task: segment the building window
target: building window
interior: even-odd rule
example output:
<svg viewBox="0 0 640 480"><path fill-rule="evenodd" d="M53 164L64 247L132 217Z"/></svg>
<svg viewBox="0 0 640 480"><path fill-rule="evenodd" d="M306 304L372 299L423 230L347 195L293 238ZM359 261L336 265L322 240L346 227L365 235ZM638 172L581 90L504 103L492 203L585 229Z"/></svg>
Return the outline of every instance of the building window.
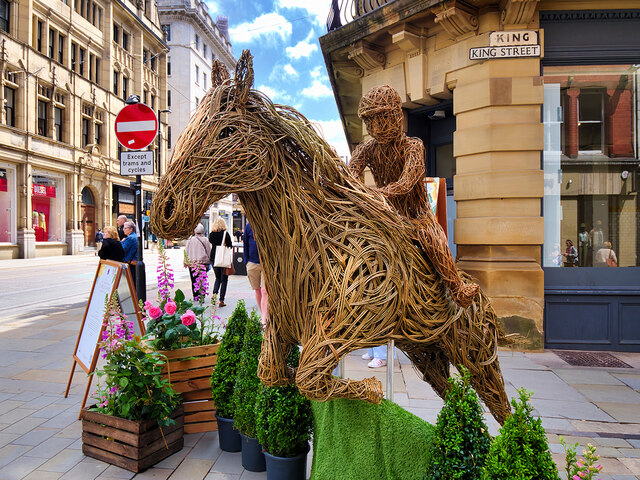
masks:
<svg viewBox="0 0 640 480"><path fill-rule="evenodd" d="M150 67L153 72L156 72L156 65L157 55L159 54L155 54L151 56L150 61Z"/></svg>
<svg viewBox="0 0 640 480"><path fill-rule="evenodd" d="M155 110L156 106L156 96L152 94L151 97L151 105L150 105L152 110Z"/></svg>
<svg viewBox="0 0 640 480"><path fill-rule="evenodd" d="M195 83L198 84L200 71L199 68L200 67L196 65L195 68Z"/></svg>
<svg viewBox="0 0 640 480"><path fill-rule="evenodd" d="M16 192L15 169L5 164L0 164L0 242L15 243L16 239L16 197Z"/></svg>
<svg viewBox="0 0 640 480"><path fill-rule="evenodd" d="M97 56L94 56L94 76L93 81L97 84L99 84L100 60Z"/></svg>
<svg viewBox="0 0 640 480"><path fill-rule="evenodd" d="M56 31L53 29L49 29L49 50L48 48L49 54L49 58L54 59L55 49L55 35Z"/></svg>
<svg viewBox="0 0 640 480"><path fill-rule="evenodd" d="M143 92L143 104L148 105L148 92L149 91L145 90Z"/></svg>
<svg viewBox="0 0 640 480"><path fill-rule="evenodd" d="M64 63L64 45L65 37L59 34L58 37L58 62L62 64Z"/></svg>
<svg viewBox="0 0 640 480"><path fill-rule="evenodd" d="M640 205L637 201L640 172L637 148L637 130L633 125L638 92L631 80L636 73L636 65L612 65L545 66L543 70L544 88L543 112L545 135L543 160L545 180L544 215L545 240L543 267L606 267L609 256L621 267L640 266Z"/></svg>
<svg viewBox="0 0 640 480"><path fill-rule="evenodd" d="M196 50L200 51L200 39L199 35L196 34L195 37L195 46Z"/></svg>
<svg viewBox="0 0 640 480"><path fill-rule="evenodd" d="M43 136L47 135L47 109L48 103L44 101L38 99L37 106L37 122L38 134Z"/></svg>
<svg viewBox="0 0 640 480"><path fill-rule="evenodd" d="M36 48L38 52L42 53L42 41L43 27L43 23L39 20L37 21L36 30Z"/></svg>
<svg viewBox="0 0 640 480"><path fill-rule="evenodd" d="M82 120L82 129L81 133L82 137L82 143L81 143L83 148L87 146L90 142L89 142L90 120L89 118L83 117Z"/></svg>
<svg viewBox="0 0 640 480"><path fill-rule="evenodd" d="M207 76L206 72L203 72L203 86L206 91L207 88Z"/></svg>
<svg viewBox="0 0 640 480"><path fill-rule="evenodd" d="M171 41L171 25L169 24L165 24L161 26L161 27L165 37L166 42L167 41Z"/></svg>
<svg viewBox="0 0 640 480"><path fill-rule="evenodd" d="M211 61L213 65L214 60L215 62L216 57L213 51L212 50L211 57Z"/></svg>
<svg viewBox="0 0 640 480"><path fill-rule="evenodd" d="M102 143L102 124L98 123L95 123L95 140L94 140L96 144L101 145Z"/></svg>
<svg viewBox="0 0 640 480"><path fill-rule="evenodd" d="M171 74L171 56L167 57L167 75L170 76Z"/></svg>
<svg viewBox="0 0 640 480"><path fill-rule="evenodd" d="M64 203L65 199L64 184L64 177L60 177L45 173L34 171L32 175L32 214L31 219L37 242L49 241L60 242L64 240L65 208Z"/></svg>
<svg viewBox="0 0 640 480"><path fill-rule="evenodd" d="M10 2L6 0L0 0L0 30L5 31L3 32L9 33L10 23Z"/></svg>
<svg viewBox="0 0 640 480"><path fill-rule="evenodd" d="M203 56L206 57L208 52L208 48L206 44L203 43Z"/></svg>
<svg viewBox="0 0 640 480"><path fill-rule="evenodd" d="M113 72L113 93L116 95L120 94L119 93L119 72L115 70Z"/></svg>
<svg viewBox="0 0 640 480"><path fill-rule="evenodd" d="M113 25L113 41L118 44L120 43L120 30L118 25L114 24Z"/></svg>
<svg viewBox="0 0 640 480"><path fill-rule="evenodd" d="M77 52L78 46L74 43L72 41L71 48L71 70L77 73Z"/></svg>
<svg viewBox="0 0 640 480"><path fill-rule="evenodd" d="M195 103L197 107L199 104L199 98L197 97L195 97Z"/></svg>
<svg viewBox="0 0 640 480"><path fill-rule="evenodd" d="M79 72L78 70L79 75L84 76L84 71L85 71L84 67L86 54L86 50L85 49L80 47L79 50Z"/></svg>
<svg viewBox="0 0 640 480"><path fill-rule="evenodd" d="M168 144L167 148L170 149L172 148L172 143L171 130L171 126L168 126L167 129L167 144Z"/></svg>
<svg viewBox="0 0 640 480"><path fill-rule="evenodd" d="M122 83L122 96L125 101L128 97L129 78L123 76Z"/></svg>
<svg viewBox="0 0 640 480"><path fill-rule="evenodd" d="M168 90L167 93L167 107L170 108L171 106L171 90Z"/></svg>
<svg viewBox="0 0 640 480"><path fill-rule="evenodd" d="M54 107L54 139L61 142L63 141L63 109L59 107Z"/></svg>
<svg viewBox="0 0 640 480"><path fill-rule="evenodd" d="M15 127L15 93L16 91L12 88L5 86L4 89L5 105L4 103L6 118L6 125L10 126Z"/></svg>
<svg viewBox="0 0 640 480"><path fill-rule="evenodd" d="M122 46L127 52L129 49L129 35L128 33L123 31L122 34Z"/></svg>

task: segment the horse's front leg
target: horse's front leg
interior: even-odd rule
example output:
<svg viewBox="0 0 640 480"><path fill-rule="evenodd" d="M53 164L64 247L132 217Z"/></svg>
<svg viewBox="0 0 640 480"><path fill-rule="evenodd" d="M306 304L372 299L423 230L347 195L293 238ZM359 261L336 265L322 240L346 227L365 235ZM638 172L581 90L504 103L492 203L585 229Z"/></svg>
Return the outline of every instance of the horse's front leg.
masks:
<svg viewBox="0 0 640 480"><path fill-rule="evenodd" d="M265 329L258 366L258 376L265 386L278 386L293 383L295 371L286 365L286 360L293 345L284 342L276 332L273 325L270 321Z"/></svg>
<svg viewBox="0 0 640 480"><path fill-rule="evenodd" d="M358 380L343 379L334 377L332 373L341 357L358 348L357 346L347 349L337 347L344 340L338 339L328 339L320 343L315 343L314 339L310 339L303 347L298 368L296 374L295 381L298 388L303 395L310 399L323 401L340 398L359 399L376 404L380 404L383 394L382 383L374 377Z"/></svg>

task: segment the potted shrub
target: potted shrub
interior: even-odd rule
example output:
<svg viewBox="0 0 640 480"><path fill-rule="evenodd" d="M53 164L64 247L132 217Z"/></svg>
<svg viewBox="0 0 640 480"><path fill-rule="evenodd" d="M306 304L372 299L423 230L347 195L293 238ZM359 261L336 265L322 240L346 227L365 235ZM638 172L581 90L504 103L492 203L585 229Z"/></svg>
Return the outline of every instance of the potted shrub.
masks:
<svg viewBox="0 0 640 480"><path fill-rule="evenodd" d="M185 433L195 433L215 430L217 426L214 414L215 408L209 385L209 380L217 359L219 332L216 323L219 318L216 314L215 299L213 298L210 306L204 306L204 296L195 303L187 299L179 288L172 298L173 274L163 248L159 246L158 289L158 306L148 301L143 304L143 312L147 320L146 345L164 355L168 362L162 372L177 392L181 394L185 410ZM206 276L206 270L201 269L200 274Z"/></svg>
<svg viewBox="0 0 640 480"><path fill-rule="evenodd" d="M94 397L98 403L82 410L83 445L82 450L85 455L105 461L134 472L143 470L181 449L183 445L183 413L179 398L168 382L161 378L161 369L165 362L164 357L156 352L149 352L140 342L140 337L133 337L133 323L127 321L120 308L116 293L105 302L104 330L100 347L106 362L103 369L95 371L100 381Z"/></svg>
<svg viewBox="0 0 640 480"><path fill-rule="evenodd" d="M261 384L257 375L258 365L258 358L260 354L262 339L262 324L254 309L249 317L246 323L238 373L236 380L233 398L235 412L234 417L234 426L240 431L242 442L242 464L245 469L256 472L266 470L262 447L256 439L256 402Z"/></svg>
<svg viewBox="0 0 640 480"><path fill-rule="evenodd" d="M313 419L310 401L300 394L296 386L292 384L276 387L262 387L258 399L256 408L257 414L257 421L256 428L258 441L263 446L268 480L305 480L306 474L307 455L309 451L309 441L311 436ZM287 361L289 366L296 367L299 359L299 348L294 347Z"/></svg>
<svg viewBox="0 0 640 480"><path fill-rule="evenodd" d="M534 419L531 414L533 407L528 403L532 393L520 388L518 392L520 399L513 398L511 402L514 408L514 413L508 417L500 430L499 436L494 439L487 457L482 479L489 480L509 480L514 479L559 480L557 468L550 454L546 437L540 418Z"/></svg>
<svg viewBox="0 0 640 480"><path fill-rule="evenodd" d="M491 439L476 392L471 388L469 371L463 367L459 367L462 376L449 378L450 387L445 398L445 403L438 417L435 429L426 476L426 480L447 479L481 480L482 476L482 469L491 444Z"/></svg>
<svg viewBox="0 0 640 480"><path fill-rule="evenodd" d="M241 448L240 434L233 426L235 412L233 396L240 359L240 353L243 345L244 333L248 319L244 301L239 301L228 322L217 353L217 362L210 379L213 400L216 408L215 414L218 425L218 431L220 447L223 451L232 452L239 452Z"/></svg>

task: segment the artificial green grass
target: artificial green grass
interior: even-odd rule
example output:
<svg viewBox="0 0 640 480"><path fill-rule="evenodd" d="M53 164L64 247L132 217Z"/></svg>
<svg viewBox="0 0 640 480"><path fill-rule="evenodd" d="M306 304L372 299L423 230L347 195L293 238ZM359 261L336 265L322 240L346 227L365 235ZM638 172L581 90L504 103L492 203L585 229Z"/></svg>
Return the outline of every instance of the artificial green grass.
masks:
<svg viewBox="0 0 640 480"><path fill-rule="evenodd" d="M433 426L395 404L384 399L380 405L374 405L363 401L339 399L325 402L311 401L314 420L313 460L310 480L423 480L428 462L428 456L434 430Z"/></svg>

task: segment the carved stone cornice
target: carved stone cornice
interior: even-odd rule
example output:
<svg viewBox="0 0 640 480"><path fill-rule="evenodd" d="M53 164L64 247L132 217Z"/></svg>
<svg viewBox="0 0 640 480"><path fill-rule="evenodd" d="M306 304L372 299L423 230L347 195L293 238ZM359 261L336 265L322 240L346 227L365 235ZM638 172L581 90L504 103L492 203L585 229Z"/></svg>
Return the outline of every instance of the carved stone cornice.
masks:
<svg viewBox="0 0 640 480"><path fill-rule="evenodd" d="M392 43L396 45L405 52L408 53L422 50L423 42L424 37L420 33L418 29L414 28L406 24L400 26L389 31L392 38Z"/></svg>
<svg viewBox="0 0 640 480"><path fill-rule="evenodd" d="M356 62L365 71L370 70L384 66L386 59L385 54L376 46L361 39L352 46L348 54L348 58Z"/></svg>
<svg viewBox="0 0 640 480"><path fill-rule="evenodd" d="M501 14L501 20L504 25L527 25L533 22L534 15L539 2L539 0L503 0L500 2Z"/></svg>
<svg viewBox="0 0 640 480"><path fill-rule="evenodd" d="M478 30L478 25L477 8L474 7L460 0L446 0L432 10L435 15L434 21L442 26L447 33L454 38Z"/></svg>
<svg viewBox="0 0 640 480"><path fill-rule="evenodd" d="M351 80L356 80L362 78L364 75L364 69L354 62L346 61L338 61L334 62L333 61L334 75L336 79L341 78L345 78Z"/></svg>

